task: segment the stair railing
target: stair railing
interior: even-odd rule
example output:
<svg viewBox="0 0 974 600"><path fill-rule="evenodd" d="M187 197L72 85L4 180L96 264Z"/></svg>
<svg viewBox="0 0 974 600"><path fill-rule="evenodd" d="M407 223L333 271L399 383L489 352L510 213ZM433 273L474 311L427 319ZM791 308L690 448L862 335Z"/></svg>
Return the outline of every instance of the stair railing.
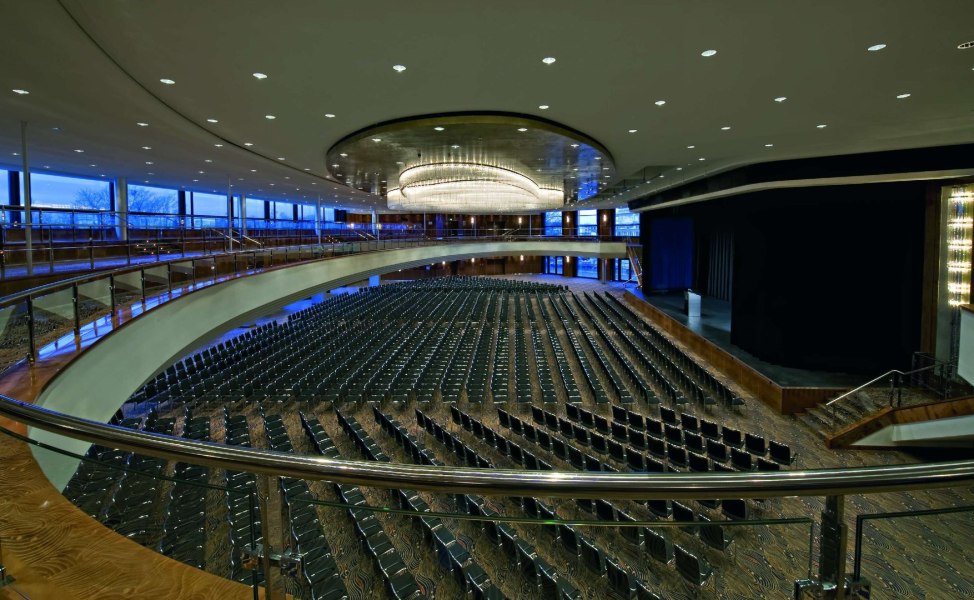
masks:
<svg viewBox="0 0 974 600"><path fill-rule="evenodd" d="M937 365L931 365L922 368L904 372L897 369L891 370L861 385L838 396L824 404L830 410L831 424L833 431L838 427L836 408L838 404L866 388L888 377L889 381L889 407L898 406L902 403L902 392L905 382L910 380L905 377L933 369Z"/></svg>

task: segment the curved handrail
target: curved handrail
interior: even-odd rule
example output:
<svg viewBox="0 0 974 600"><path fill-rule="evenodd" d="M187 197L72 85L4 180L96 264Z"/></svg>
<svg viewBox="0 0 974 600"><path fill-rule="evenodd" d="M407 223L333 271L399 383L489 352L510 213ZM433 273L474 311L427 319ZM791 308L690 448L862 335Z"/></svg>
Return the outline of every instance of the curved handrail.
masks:
<svg viewBox="0 0 974 600"><path fill-rule="evenodd" d="M974 461L853 468L749 473L673 473L669 474L502 470L351 461L194 441L161 434L141 432L67 415L0 396L0 415L59 435L175 461L240 471L387 488L404 488L436 492L549 497L655 499L758 498L788 496L813 496L872 493L905 490L939 488L974 483Z"/></svg>

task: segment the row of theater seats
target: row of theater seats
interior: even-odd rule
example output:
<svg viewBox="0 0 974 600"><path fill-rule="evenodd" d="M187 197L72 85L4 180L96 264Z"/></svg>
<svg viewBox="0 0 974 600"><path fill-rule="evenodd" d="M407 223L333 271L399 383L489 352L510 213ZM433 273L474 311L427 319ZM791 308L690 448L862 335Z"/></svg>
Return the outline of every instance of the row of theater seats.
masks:
<svg viewBox="0 0 974 600"><path fill-rule="evenodd" d="M681 575L695 585L703 585L712 575L712 569L705 559L677 545L672 544L665 534L658 533L649 528L638 528L630 526L621 526L619 532L621 537L637 547L645 548L650 557L665 564L673 562ZM709 518L676 501L664 500L650 500L645 503L654 515L664 518L672 517L674 521L687 523L683 530L692 535L698 535L704 544L721 551L727 550L732 540L726 536L722 527L718 525L702 527L694 526L692 522L710 522ZM451 415L463 427L485 442L493 438L493 446L499 450L516 446L461 410L451 407ZM603 521L624 523L638 520L604 500L580 499L575 502L583 510ZM726 516L738 519L748 518L747 507L743 500L730 500L724 511ZM554 518L549 511L544 510L543 504L539 518ZM709 508L716 508L716 501L705 500L700 503ZM509 423L520 422L518 418L509 416ZM602 464L603 470L615 471L617 470ZM591 460L585 460L585 467L591 467ZM571 464L571 451L566 459ZM573 464L577 468L583 468Z"/></svg>
<svg viewBox="0 0 974 600"><path fill-rule="evenodd" d="M227 518L230 534L230 578L241 583L258 584L264 582L264 574L259 568L251 570L246 569L242 559L248 547L252 549L263 542L260 507L256 501L256 478L254 474L227 470L225 474L225 483L227 491ZM223 412L226 444L247 447L253 446L247 417L238 414L234 415L225 407Z"/></svg>
<svg viewBox="0 0 974 600"><path fill-rule="evenodd" d="M292 315L285 325L269 324L179 362L151 381L132 398L132 402L191 402L198 400L289 398L332 401L433 399L504 402L513 397L524 404L535 401L531 373L535 371L542 401L581 402L579 385L598 402L629 402L633 397L647 403L660 402L651 384L672 402L681 403L692 397L707 406L721 399L731 407L742 403L728 388L645 323L611 295L576 296L550 286L538 285L525 290L496 281L484 286L468 282L454 288L448 280L435 286L410 283L375 288L358 294L340 296ZM559 323L571 346L572 360L582 367L578 383L552 323ZM513 345L506 325L515 323ZM546 354L546 345L554 352L554 366ZM530 332L532 353L528 351L526 332ZM514 300L514 315L508 313L509 300ZM513 379L508 369L509 362L514 365ZM539 316L532 300L539 302ZM560 371L556 381L552 369Z"/></svg>
<svg viewBox="0 0 974 600"><path fill-rule="evenodd" d="M658 595L649 589L648 584L624 567L622 561L612 556L588 537L578 532L575 527L564 524L550 524L543 527L565 551L597 577L606 579L608 590L613 597L629 599L660 599ZM517 533L509 524L483 521L489 537L508 550L507 555L517 557L519 567L523 569L522 562L528 564L533 577L541 581L551 579L546 585L551 589L558 589L558 576L549 574L547 561L540 561L518 537ZM456 455L460 461L466 460L467 465L485 468L495 468L493 464L433 419L417 409L417 423ZM535 497L513 498L529 518L552 521L558 518L553 508ZM698 572L694 583L701 586L710 577L711 571L706 562L681 548L678 568L681 573L695 563ZM481 431L481 441L493 440L493 446L503 453L517 446L474 419L468 418L472 432ZM482 497L467 495L465 503L470 515L484 517L498 517L495 512L487 508ZM652 557L657 545L674 548L663 535L650 531L653 547L650 551ZM633 532L622 526L623 537L642 548L642 531L636 543ZM562 598L578 598L578 592L573 587L556 596ZM609 507L614 515L625 514L613 508L609 503L599 500L603 505ZM613 516L612 521L623 520ZM464 503L460 502L461 511Z"/></svg>

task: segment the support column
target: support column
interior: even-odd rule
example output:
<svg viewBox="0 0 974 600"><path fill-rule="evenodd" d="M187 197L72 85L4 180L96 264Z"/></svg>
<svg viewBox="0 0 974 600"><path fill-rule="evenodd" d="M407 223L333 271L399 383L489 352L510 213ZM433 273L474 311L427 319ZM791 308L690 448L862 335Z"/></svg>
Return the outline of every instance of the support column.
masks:
<svg viewBox="0 0 974 600"><path fill-rule="evenodd" d="M321 212L322 208L321 206L320 193L317 197L315 205L315 227L318 245L321 245L322 230L321 223Z"/></svg>
<svg viewBox="0 0 974 600"><path fill-rule="evenodd" d="M242 236L247 236L248 234L247 218L246 201L246 196L242 192L239 196L240 214L240 230Z"/></svg>
<svg viewBox="0 0 974 600"><path fill-rule="evenodd" d="M230 251L234 250L233 249L232 224L232 217L233 213L232 206L232 191L229 174L227 177L227 192L226 213L227 217L226 220L226 234L227 238L226 242Z"/></svg>
<svg viewBox="0 0 974 600"><path fill-rule="evenodd" d="M121 241L128 241L128 198L127 179L123 177L119 177L115 179L115 195L114 200L116 215L116 236Z"/></svg>
<svg viewBox="0 0 974 600"><path fill-rule="evenodd" d="M822 598L840 600L845 597L845 575L847 528L844 522L844 496L827 496L826 500L825 509L822 513L819 570L819 580L822 587Z"/></svg>
<svg viewBox="0 0 974 600"><path fill-rule="evenodd" d="M378 240L379 239L378 216L375 208L371 208L371 220L373 236L374 234Z"/></svg>
<svg viewBox="0 0 974 600"><path fill-rule="evenodd" d="M21 121L21 147L23 192L21 200L25 209L24 213L25 241L26 257L25 261L26 267L26 272L28 276L33 274L33 262L32 251L33 247L32 234L32 201L30 175L30 169L28 151L27 128L27 121Z"/></svg>

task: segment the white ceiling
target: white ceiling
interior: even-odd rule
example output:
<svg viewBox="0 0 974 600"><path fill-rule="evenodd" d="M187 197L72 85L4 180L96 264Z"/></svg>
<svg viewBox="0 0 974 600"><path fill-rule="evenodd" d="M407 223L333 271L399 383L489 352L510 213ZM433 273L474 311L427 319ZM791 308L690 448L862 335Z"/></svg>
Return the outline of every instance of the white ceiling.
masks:
<svg viewBox="0 0 974 600"><path fill-rule="evenodd" d="M974 142L974 50L959 50L956 45L974 39L974 3L969 0L788 0L498 1L475 4L443 1L199 0L139 1L121 0L0 0L0 54L0 166L19 167L20 121L28 120L33 168L97 177L125 176L132 182L224 193L228 182L250 196L311 201L317 197L351 208L383 207L384 200L330 181L325 151L346 135L379 122L416 115L461 111L507 111L552 119L600 141L616 160L618 183L664 169L663 177L608 200L615 205L666 185L738 165L777 159ZM880 42L888 46L877 53L865 49ZM546 55L558 58L552 66L541 63Z"/></svg>

